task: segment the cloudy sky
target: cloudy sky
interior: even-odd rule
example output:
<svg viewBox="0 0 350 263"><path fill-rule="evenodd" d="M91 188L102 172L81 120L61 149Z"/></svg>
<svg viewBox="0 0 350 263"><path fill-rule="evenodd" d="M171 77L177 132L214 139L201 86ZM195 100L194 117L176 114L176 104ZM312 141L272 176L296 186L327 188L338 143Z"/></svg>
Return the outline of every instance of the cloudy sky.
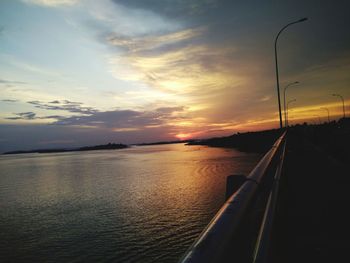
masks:
<svg viewBox="0 0 350 263"><path fill-rule="evenodd" d="M278 1L189 0L0 0L0 152L19 149L63 147L100 144L110 142L133 143L208 137L226 135L239 131L259 130L279 127L273 44L277 33L285 24L308 16L308 21L291 26L279 38L279 59L281 88L292 82L301 82L287 90L287 100L296 99L296 103L290 104L290 121L294 123L325 120L327 113L322 107L329 108L332 120L342 116L341 100L331 93L342 94L348 106L350 102L350 36L348 26L350 22L348 1L300 0Z"/></svg>

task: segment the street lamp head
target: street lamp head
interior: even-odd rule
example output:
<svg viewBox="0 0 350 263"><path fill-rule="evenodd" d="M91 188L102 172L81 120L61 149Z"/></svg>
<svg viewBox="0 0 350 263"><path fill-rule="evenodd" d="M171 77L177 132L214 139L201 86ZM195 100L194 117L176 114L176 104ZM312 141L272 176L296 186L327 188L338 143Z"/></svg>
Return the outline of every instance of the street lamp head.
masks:
<svg viewBox="0 0 350 263"><path fill-rule="evenodd" d="M293 100L289 100L287 104L287 108L289 104L296 101L296 99L291 99Z"/></svg>
<svg viewBox="0 0 350 263"><path fill-rule="evenodd" d="M292 82L286 85L285 88L286 89L290 86L292 86L300 83L298 82L300 81L294 81L296 82Z"/></svg>
<svg viewBox="0 0 350 263"><path fill-rule="evenodd" d="M298 22L303 22L309 19L306 17L304 18L303 18L297 21Z"/></svg>

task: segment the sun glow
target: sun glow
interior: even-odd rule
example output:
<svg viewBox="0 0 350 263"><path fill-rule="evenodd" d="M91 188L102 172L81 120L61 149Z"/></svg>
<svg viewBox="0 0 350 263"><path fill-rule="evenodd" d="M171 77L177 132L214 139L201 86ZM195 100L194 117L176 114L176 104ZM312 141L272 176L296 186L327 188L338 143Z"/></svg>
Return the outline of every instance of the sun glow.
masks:
<svg viewBox="0 0 350 263"><path fill-rule="evenodd" d="M175 136L175 137L181 140L185 140L191 138L192 136L192 134L188 133L180 133L176 135Z"/></svg>

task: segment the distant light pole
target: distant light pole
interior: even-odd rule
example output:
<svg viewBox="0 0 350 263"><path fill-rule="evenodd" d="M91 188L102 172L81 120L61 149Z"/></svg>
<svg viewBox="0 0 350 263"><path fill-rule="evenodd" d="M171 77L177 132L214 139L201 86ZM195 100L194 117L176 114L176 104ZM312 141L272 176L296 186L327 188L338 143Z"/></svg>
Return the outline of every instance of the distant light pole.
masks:
<svg viewBox="0 0 350 263"><path fill-rule="evenodd" d="M282 120L281 107L280 96L279 83L278 66L277 47L277 42L280 35L286 28L294 24L306 21L307 19L308 18L303 18L296 21L290 23L284 26L278 33L275 39L274 47L275 55L276 76L277 84L277 92L278 98L279 114L280 124L280 128L282 128Z"/></svg>
<svg viewBox="0 0 350 263"><path fill-rule="evenodd" d="M290 83L289 84L285 86L284 91L284 107L285 127L287 127L287 120L286 105L286 91L288 88L289 87L293 85L299 84L299 82L297 81Z"/></svg>
<svg viewBox="0 0 350 263"><path fill-rule="evenodd" d="M319 115L313 115L314 117L318 117L319 123L320 125L322 123L321 119Z"/></svg>
<svg viewBox="0 0 350 263"><path fill-rule="evenodd" d="M287 111L286 120L287 120L286 124L287 126L286 127L290 126L289 125L288 120L288 116L289 104L294 102L297 100L295 99L288 101L287 106Z"/></svg>
<svg viewBox="0 0 350 263"><path fill-rule="evenodd" d="M328 117L328 121L330 124L330 114L329 109L325 107L322 107L319 109L323 109L327 111Z"/></svg>
<svg viewBox="0 0 350 263"><path fill-rule="evenodd" d="M343 118L345 118L345 104L344 99L341 95L337 94L332 94L332 96L336 96L340 98L341 98L343 105Z"/></svg>

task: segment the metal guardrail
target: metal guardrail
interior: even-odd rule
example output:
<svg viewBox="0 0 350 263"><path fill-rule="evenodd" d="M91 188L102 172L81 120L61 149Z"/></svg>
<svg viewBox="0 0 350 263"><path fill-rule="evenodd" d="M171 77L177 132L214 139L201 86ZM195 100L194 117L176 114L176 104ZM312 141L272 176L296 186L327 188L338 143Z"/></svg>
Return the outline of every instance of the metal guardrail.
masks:
<svg viewBox="0 0 350 263"><path fill-rule="evenodd" d="M253 203L260 186L267 174L279 167L280 159L280 155L284 146L286 132L284 132L282 136L276 141L272 147L264 156L247 177L247 179L242 185L224 204L209 224L204 230L199 237L184 255L180 262L185 263L201 263L222 262L228 249L231 250L235 248L231 247L228 247L231 243L232 238L240 232L240 227L244 221L245 216L249 213L249 209ZM258 255L264 251L260 247L255 250L256 259ZM264 230L260 230L260 242L265 235L261 234ZM267 217L265 212L265 219ZM265 220L264 222L270 222Z"/></svg>
<svg viewBox="0 0 350 263"><path fill-rule="evenodd" d="M282 150L277 166L273 182L272 188L269 195L264 215L256 245L253 257L253 263L263 263L268 262L272 232L275 215L276 208L279 189L280 177L281 177L285 153L286 144L284 143Z"/></svg>

